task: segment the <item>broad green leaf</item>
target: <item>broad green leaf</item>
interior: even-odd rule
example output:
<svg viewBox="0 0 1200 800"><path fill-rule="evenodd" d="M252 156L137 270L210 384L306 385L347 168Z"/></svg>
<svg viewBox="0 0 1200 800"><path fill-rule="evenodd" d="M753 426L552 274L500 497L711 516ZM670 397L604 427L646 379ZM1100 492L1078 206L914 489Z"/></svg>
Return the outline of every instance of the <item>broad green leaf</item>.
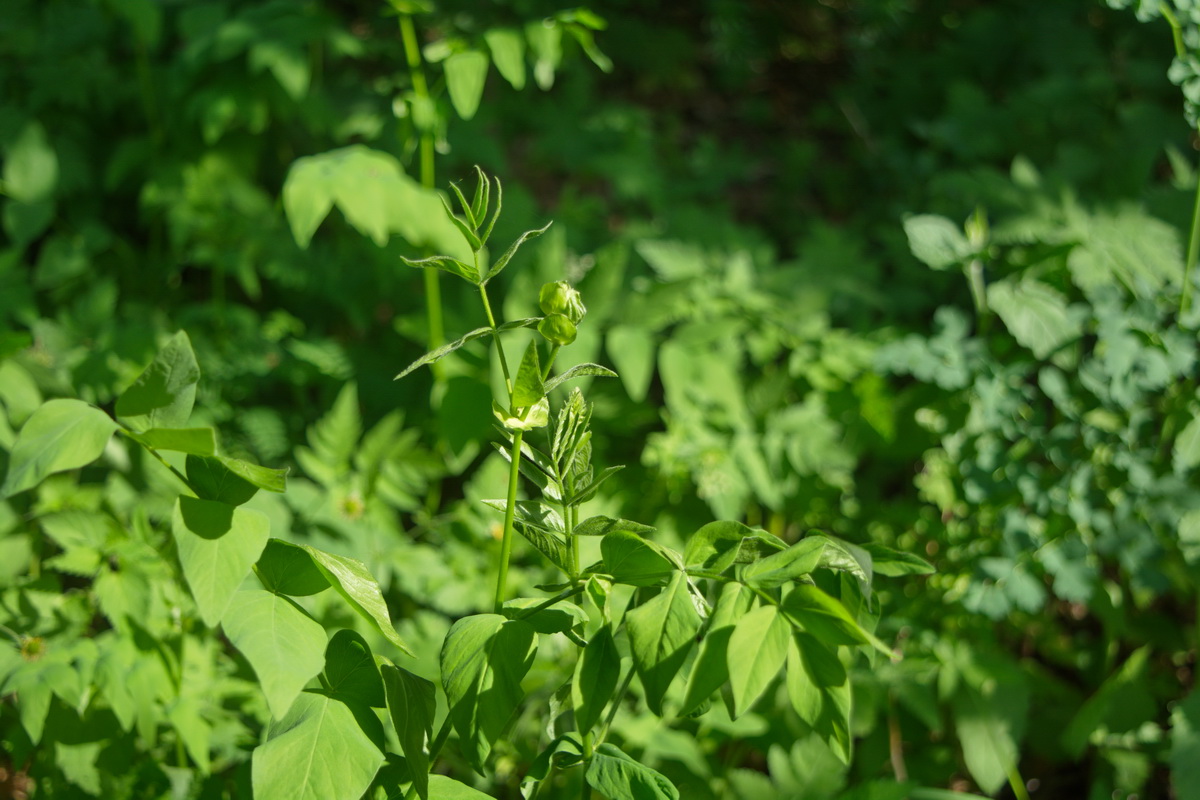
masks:
<svg viewBox="0 0 1200 800"><path fill-rule="evenodd" d="M313 595L329 588L330 583L306 549L286 541L272 538L268 542L256 565L256 574L267 590L273 593L295 597Z"/></svg>
<svg viewBox="0 0 1200 800"><path fill-rule="evenodd" d="M955 724L966 765L972 777L985 793L993 796L1007 782L1009 772L1017 763L1019 756L1018 722L1013 718L1023 716L1028 703L1028 695L1023 686L1007 682L997 683L989 683L990 691L980 692L965 686L961 687L952 706L954 712Z"/></svg>
<svg viewBox="0 0 1200 800"><path fill-rule="evenodd" d="M577 524L571 534L575 536L604 536L617 531L624 531L636 534L640 536L655 532L655 527L627 520L610 518L605 516L593 516Z"/></svg>
<svg viewBox="0 0 1200 800"><path fill-rule="evenodd" d="M892 657L892 651L875 637L860 626L841 602L827 594L814 585L800 584L787 594L781 605L782 610L792 622L824 643L850 645L869 644L885 655Z"/></svg>
<svg viewBox="0 0 1200 800"><path fill-rule="evenodd" d="M547 394L567 381L580 377L588 376L611 377L618 377L617 373L601 365L589 363L583 363L571 367L545 383L545 390Z"/></svg>
<svg viewBox="0 0 1200 800"><path fill-rule="evenodd" d="M672 680L681 667L695 640L695 636L701 625L701 619L691 598L686 574L676 571L668 585L657 595L645 603L626 612L625 623L630 641L633 660L644 689L648 707L657 715L662 716L662 700Z"/></svg>
<svg viewBox="0 0 1200 800"><path fill-rule="evenodd" d="M684 702L678 713L685 715L691 713L703 703L729 679L729 659L728 652L729 640L738 621L750 609L754 595L748 586L735 582L728 582L723 585L702 640L698 654L689 677Z"/></svg>
<svg viewBox="0 0 1200 800"><path fill-rule="evenodd" d="M447 776L438 774L428 776L428 800L493 800L490 796L456 780Z"/></svg>
<svg viewBox="0 0 1200 800"><path fill-rule="evenodd" d="M470 258L470 253L463 245L454 228L443 216L438 193L422 186L404 173L397 158L358 144L297 159L289 171L283 187L283 206L297 244L306 249L318 226L336 203L349 224L383 248L392 233L398 233L414 247L450 254L446 257Z"/></svg>
<svg viewBox="0 0 1200 800"><path fill-rule="evenodd" d="M379 670L368 645L361 635L351 630L343 629L335 633L328 643L325 654L324 685L328 694L332 697L348 704L359 704L382 709L385 705L384 688Z"/></svg>
<svg viewBox="0 0 1200 800"><path fill-rule="evenodd" d="M1183 428L1174 440L1172 464L1177 473L1185 472L1194 468L1200 463L1200 415L1193 417Z"/></svg>
<svg viewBox="0 0 1200 800"><path fill-rule="evenodd" d="M476 112L482 95L487 73L489 60L486 54L474 50L452 54L444 63L446 84L453 106L460 117L465 120L470 120Z"/></svg>
<svg viewBox="0 0 1200 800"><path fill-rule="evenodd" d="M381 670L388 708L400 743L402 753L412 769L414 783L421 798L429 797L429 764L425 741L431 736L436 704L434 684L403 669L390 664L383 664Z"/></svg>
<svg viewBox="0 0 1200 800"><path fill-rule="evenodd" d="M576 724L580 731L588 732L600 718L603 710L615 691L620 672L620 657L610 627L606 624L596 632L582 651L576 664L571 690Z"/></svg>
<svg viewBox="0 0 1200 800"><path fill-rule="evenodd" d="M259 679L272 714L277 719L282 718L305 685L323 669L325 662L326 635L323 627L287 598L257 589L243 589L234 595L221 622L223 628L230 641L249 661Z"/></svg>
<svg viewBox="0 0 1200 800"><path fill-rule="evenodd" d="M300 545L306 550L325 577L350 606L375 625L388 640L407 655L412 656L413 652L396 632L378 584L362 562L348 557L335 555L307 545Z"/></svg>
<svg viewBox="0 0 1200 800"><path fill-rule="evenodd" d="M464 618L455 623L447 634L440 655L441 679L447 698L454 727L459 735L463 753L473 768L480 773L493 744L503 733L524 696L520 683L531 664L536 648L534 631L528 624L495 614L484 614Z"/></svg>
<svg viewBox="0 0 1200 800"><path fill-rule="evenodd" d="M503 78L515 89L519 91L524 87L526 80L526 72L524 56L524 40L519 31L507 28L490 29L484 33L484 39L491 53L492 60Z"/></svg>
<svg viewBox="0 0 1200 800"><path fill-rule="evenodd" d="M196 387L200 377L200 370L189 339L185 331L179 331L173 336L136 380L118 399L115 406L115 414L125 425L138 432L154 428L181 428L185 426L191 414L195 399Z"/></svg>
<svg viewBox="0 0 1200 800"><path fill-rule="evenodd" d="M562 28L553 18L531 21L525 25L525 36L534 59L534 79L541 90L549 90L554 83L555 71L561 62L562 54Z"/></svg>
<svg viewBox="0 0 1200 800"><path fill-rule="evenodd" d="M633 759L612 744L604 743L597 747L588 765L585 777L588 784L603 796L615 800L679 800L679 791L665 776Z"/></svg>
<svg viewBox="0 0 1200 800"><path fill-rule="evenodd" d="M896 577L906 575L920 575L931 574L936 571L934 567L922 558L912 554L896 550L874 543L867 543L860 547L870 555L875 573L889 577Z"/></svg>
<svg viewBox="0 0 1200 800"><path fill-rule="evenodd" d="M1010 334L1023 346L1027 348L1039 359L1047 358L1062 346L1080 337L1084 331L1082 319L1070 311L1065 296L1045 283L1030 279L1017 282L1004 281L991 284L987 291L988 306L1001 318Z"/></svg>
<svg viewBox="0 0 1200 800"><path fill-rule="evenodd" d="M478 328L468 333L456 340L427 353L415 361L393 379L397 380L406 376L421 366L438 361L471 341L492 335L494 331L503 331L536 326L540 318L527 318L504 323L495 329L488 327Z"/></svg>
<svg viewBox="0 0 1200 800"><path fill-rule="evenodd" d="M213 456L216 452L216 436L213 428L152 428L140 433L135 433L132 438L144 445L153 449L179 452L201 456Z"/></svg>
<svg viewBox="0 0 1200 800"><path fill-rule="evenodd" d="M904 229L913 255L934 270L944 270L954 266L968 257L971 253L971 247L960 227L947 218L935 215L913 215L904 220Z"/></svg>
<svg viewBox="0 0 1200 800"><path fill-rule="evenodd" d="M737 621L728 643L727 653L729 680L734 700L733 717L743 715L758 699L770 684L784 663L792 635L791 625L775 606L767 604L754 609Z"/></svg>
<svg viewBox="0 0 1200 800"><path fill-rule="evenodd" d="M764 553L773 553L784 548L783 542L765 531L753 529L734 521L715 521L702 526L689 540L684 555L684 563L690 568L698 568L719 574L735 563L747 563L756 560Z"/></svg>
<svg viewBox="0 0 1200 800"><path fill-rule="evenodd" d="M806 537L786 549L755 561L744 568L741 573L741 579L748 584L760 588L774 588L809 574L818 567L829 541L825 536L816 535Z"/></svg>
<svg viewBox="0 0 1200 800"><path fill-rule="evenodd" d="M1200 800L1200 689L1193 688L1189 695L1183 700L1177 703L1171 714L1171 748L1170 752L1171 782L1178 800Z"/></svg>
<svg viewBox="0 0 1200 800"><path fill-rule="evenodd" d="M336 699L317 694L303 693L294 703L285 717L267 725L264 744L255 749L252 758L251 779L255 800L357 800L366 792L385 757L363 730L349 707Z"/></svg>
<svg viewBox="0 0 1200 800"><path fill-rule="evenodd" d="M618 371L626 391L632 401L639 403L645 400L653 375L655 360L655 339L651 332L632 326L616 326L609 330L606 341L607 351Z"/></svg>
<svg viewBox="0 0 1200 800"><path fill-rule="evenodd" d="M50 474L85 466L99 458L118 425L102 411L81 401L72 399L55 399L47 402L31 415L22 428L10 453L7 477L0 489L0 500L35 486Z"/></svg>
<svg viewBox="0 0 1200 800"><path fill-rule="evenodd" d="M513 385L512 404L518 408L532 406L540 401L548 392L547 385L543 383L542 373L536 340L530 340L518 369Z"/></svg>
<svg viewBox="0 0 1200 800"><path fill-rule="evenodd" d="M235 473L219 459L189 454L185 462L185 470L189 485L200 498L236 505L244 504L257 493L258 487Z"/></svg>
<svg viewBox="0 0 1200 800"><path fill-rule="evenodd" d="M172 531L184 575L203 621L208 627L215 627L222 618L232 598L267 544L270 525L268 518L260 512L241 508L220 502L180 496L176 502L172 520Z"/></svg>
<svg viewBox="0 0 1200 800"><path fill-rule="evenodd" d="M789 642L787 658L786 687L790 701L800 717L824 738L834 753L844 763L849 763L852 746L850 723L852 693L847 671L835 652L809 635L796 632Z"/></svg>
<svg viewBox="0 0 1200 800"><path fill-rule="evenodd" d="M289 469L276 469L268 468L238 459L224 456L216 456L215 460L236 476L261 489L277 493L284 493L286 489L286 476Z"/></svg>
<svg viewBox="0 0 1200 800"><path fill-rule="evenodd" d="M52 196L58 182L59 168L58 157L46 134L44 127L38 121L30 121L22 128L20 133L6 150L2 175L5 194L21 204L30 204L46 200Z"/></svg>
<svg viewBox="0 0 1200 800"><path fill-rule="evenodd" d="M507 265L521 245L527 241L542 235L549 228L552 223L548 223L541 228L524 232L519 238L515 240L505 252L490 267L483 282L484 283L488 282L502 271Z"/></svg>
<svg viewBox="0 0 1200 800"><path fill-rule="evenodd" d="M613 577L614 582L638 586L650 586L662 582L676 570L678 565L673 562L661 547L628 531L618 530L605 536L600 543L604 571Z"/></svg>
<svg viewBox="0 0 1200 800"><path fill-rule="evenodd" d="M1061 740L1064 748L1069 755L1075 758L1082 756L1096 731L1109 731L1114 720L1127 719L1148 711L1151 716L1154 712L1155 701L1147 688L1147 665L1152 652L1150 646L1143 646L1132 653L1116 672L1106 678L1101 686L1078 710L1062 734Z"/></svg>

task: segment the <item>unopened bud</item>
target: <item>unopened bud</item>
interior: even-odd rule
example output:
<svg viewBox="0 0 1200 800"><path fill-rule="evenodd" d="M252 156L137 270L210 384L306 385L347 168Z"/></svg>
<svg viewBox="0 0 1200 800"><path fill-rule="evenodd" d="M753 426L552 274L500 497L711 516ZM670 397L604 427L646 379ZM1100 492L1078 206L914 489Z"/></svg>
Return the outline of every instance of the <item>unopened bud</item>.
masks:
<svg viewBox="0 0 1200 800"><path fill-rule="evenodd" d="M539 304L543 313L547 315L560 314L576 325L580 322L586 313L586 308L582 302L581 294L566 281L557 281L544 284L539 293Z"/></svg>

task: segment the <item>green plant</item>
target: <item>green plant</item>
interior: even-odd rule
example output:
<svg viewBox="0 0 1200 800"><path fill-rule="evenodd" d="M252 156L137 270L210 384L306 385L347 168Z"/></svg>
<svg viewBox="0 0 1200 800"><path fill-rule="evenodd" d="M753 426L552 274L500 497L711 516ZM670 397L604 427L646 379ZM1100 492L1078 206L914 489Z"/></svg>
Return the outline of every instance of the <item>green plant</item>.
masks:
<svg viewBox="0 0 1200 800"><path fill-rule="evenodd" d="M841 654L861 649L893 655L870 631L878 618L870 590L872 575L929 572L923 560L878 546L859 547L814 532L789 547L774 535L734 522L713 522L694 532L682 554L650 539L653 527L601 515L581 519L580 509L619 468L593 469L591 409L576 388L550 419L549 392L575 377L616 375L600 365L584 363L550 377L558 351L575 339L586 310L579 293L564 281L545 284L538 295L543 316L498 323L486 290L523 242L547 230L527 231L490 266L481 258L500 209L501 185L478 171L472 200L453 186L462 216L445 209L473 253L470 263L448 255L407 262L412 266L448 271L477 287L488 324L420 358L397 377L445 357L475 340L493 339L505 393L492 405L507 444L501 451L509 463L508 497L488 503L505 514L493 612L461 618L448 631L438 665L449 711L427 753L418 747L421 737L405 741L408 762L425 767L436 758L451 728L458 734L461 755L476 772L483 772L489 755L525 695L520 682L533 663L540 639L562 635L577 651L574 673L554 692L547 728L552 737L522 781L527 796L556 769L583 775L574 781L585 797L594 789L609 798L679 796L667 778L630 758L606 738L635 676L649 711L663 717L665 699L674 715L703 714L718 689L735 718L756 704L782 670L795 712L842 762L850 758L850 686ZM508 598L507 577L515 531L561 573L544 598ZM515 372L509 365L500 334L535 327L541 337L528 342ZM521 474L538 490L536 499L517 499ZM534 447L525 436L547 428L546 445ZM676 681L698 640L699 645L686 681ZM584 568L579 551L587 546L600 558ZM414 774L416 792L424 796L423 778ZM494 190L495 211L488 215Z"/></svg>
<svg viewBox="0 0 1200 800"><path fill-rule="evenodd" d="M1196 694L1174 677L1196 641L1194 626L1178 627L1178 615L1195 603L1197 493L1190 480L1197 465L1196 313L1176 317L1186 263L1175 230L1135 206L1093 210L1048 188L1028 163L1017 162L992 223L979 210L961 227L939 215L916 215L904 221L913 254L933 270L961 270L973 289L974 317L949 306L937 311L934 336L909 335L880 349L880 367L921 380L918 421L935 437L936 445L926 452L916 486L941 515L934 538L944 549L932 586L945 604L940 628L948 632L930 648L940 671L939 697L951 707L971 774L986 792L1019 782L1020 764L1041 757L1075 761L1091 754L1088 783L1104 792L1165 792L1167 770L1178 797L1192 798ZM993 622L1023 620L1022 659L992 651ZM979 676L1003 679L1012 696L989 698Z"/></svg>

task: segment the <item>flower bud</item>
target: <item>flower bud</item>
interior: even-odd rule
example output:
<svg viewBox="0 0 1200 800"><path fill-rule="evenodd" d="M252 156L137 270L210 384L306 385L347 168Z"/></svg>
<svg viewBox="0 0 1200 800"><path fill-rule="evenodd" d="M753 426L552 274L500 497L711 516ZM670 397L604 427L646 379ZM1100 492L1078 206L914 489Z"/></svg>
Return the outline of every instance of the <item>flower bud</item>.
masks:
<svg viewBox="0 0 1200 800"><path fill-rule="evenodd" d="M575 324L563 314L557 313L549 313L538 325L538 331L550 342L555 345L562 346L569 345L576 339L577 331Z"/></svg>
<svg viewBox="0 0 1200 800"><path fill-rule="evenodd" d="M582 302L580 293L566 281L557 281L544 284L539 293L539 304L543 313L547 315L559 314L565 316L571 322L576 325L580 322L586 313L586 308Z"/></svg>

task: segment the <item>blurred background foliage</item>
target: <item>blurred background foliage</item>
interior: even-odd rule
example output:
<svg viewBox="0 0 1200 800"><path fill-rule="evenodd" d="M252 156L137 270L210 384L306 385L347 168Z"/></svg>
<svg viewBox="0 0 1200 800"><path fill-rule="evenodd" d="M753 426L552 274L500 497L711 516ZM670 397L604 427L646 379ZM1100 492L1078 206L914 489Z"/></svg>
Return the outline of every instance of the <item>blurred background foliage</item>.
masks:
<svg viewBox="0 0 1200 800"><path fill-rule="evenodd" d="M622 379L592 384L597 464L627 464L596 504L680 539L712 518L741 519L792 540L811 528L925 554L939 573L888 582L880 631L906 658L855 676L856 761L846 769L790 714L659 722L630 710L613 727L623 746L695 797L906 797L914 785L1001 796L1200 798L1200 697L1194 690L1200 515L1196 312L1178 313L1197 159L1170 68L1171 30L1092 0L704 0L692 3L610 0L579 10L544 0L207 0L8 0L0 26L0 464L24 420L43 397L77 397L107 407L173 331L187 329L204 372L199 407L225 431L225 449L292 472L284 499L262 501L277 534L363 559L381 581L406 640L433 654L451 620L487 606L487 575L500 518L478 500L501 495L504 465L489 445L490 374L482 345L395 384L390 379L439 335L475 328L474 297L443 281L440 320L429 320L423 276L399 260L455 246L432 191L481 167L505 180L502 241L552 218L555 225L500 279L506 317L526 316L542 282L567 277L581 287L590 314L570 357L614 364ZM52 669L78 671L78 693L43 697L41 721L0 704L0 763L14 795L32 778L40 796L181 797L246 793L247 756L267 711L246 693L246 665L220 666L219 644L178 619L188 600L154 582L167 504L149 500L165 478L132 453L110 452L120 481L66 475L0 506L0 621L23 648L36 638L54 658L8 647L0 661L0 692L34 694ZM206 691L183 693L158 673L144 677L161 710L126 711L111 675L163 645L178 648ZM542 733L523 721L498 753L498 796L515 796ZM65 513L106 521L86 536L62 522ZM526 551L519 578L531 587L543 573ZM134 634L119 620L150 592ZM546 657L536 675L569 669Z"/></svg>

